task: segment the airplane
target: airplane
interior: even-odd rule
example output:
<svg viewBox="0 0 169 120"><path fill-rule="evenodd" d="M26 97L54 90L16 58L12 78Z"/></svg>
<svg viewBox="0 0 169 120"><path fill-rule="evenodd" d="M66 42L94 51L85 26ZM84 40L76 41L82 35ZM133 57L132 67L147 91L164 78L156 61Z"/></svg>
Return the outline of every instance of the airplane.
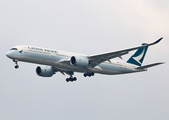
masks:
<svg viewBox="0 0 169 120"><path fill-rule="evenodd" d="M32 46L21 45L19 46L12 47L6 54L7 57L11 59L15 62L15 69L19 68L18 61L40 64L40 66L37 66L36 71L37 75L43 77L52 77L56 72L60 72L64 75L66 74L70 76L69 78L65 78L67 82L71 81L72 82L77 80L77 78L73 76L75 72L83 73L84 77L90 77L95 75L95 73L109 75L132 73L138 72L147 71L147 68L162 64L165 62L163 62L155 63L147 65L142 66L143 61L147 51L148 47L156 44L160 42L163 38L163 37L150 44L144 43L140 46L122 50L112 52L104 53L93 55L86 55L74 53L67 52L51 49ZM116 58L118 57L122 59L122 56L127 54L131 51L134 51L132 50L137 50L128 60L127 62L117 60L113 60L111 59Z"/></svg>

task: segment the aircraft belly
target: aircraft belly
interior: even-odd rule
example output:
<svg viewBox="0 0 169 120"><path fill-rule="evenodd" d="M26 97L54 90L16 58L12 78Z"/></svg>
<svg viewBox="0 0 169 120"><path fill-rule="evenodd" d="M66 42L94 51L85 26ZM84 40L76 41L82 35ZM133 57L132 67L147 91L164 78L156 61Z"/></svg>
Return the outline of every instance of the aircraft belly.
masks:
<svg viewBox="0 0 169 120"><path fill-rule="evenodd" d="M101 65L100 63L100 68L103 70L99 72L103 74L113 75L118 74L124 74L126 73L137 72L133 69L132 69L125 67L121 65L117 66L119 65L115 65L107 63L102 63Z"/></svg>

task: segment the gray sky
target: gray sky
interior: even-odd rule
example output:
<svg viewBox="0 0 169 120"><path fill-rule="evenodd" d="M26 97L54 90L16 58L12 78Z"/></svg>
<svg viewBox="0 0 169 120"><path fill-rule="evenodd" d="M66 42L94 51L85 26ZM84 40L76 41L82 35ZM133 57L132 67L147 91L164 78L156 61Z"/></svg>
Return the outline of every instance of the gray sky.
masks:
<svg viewBox="0 0 169 120"><path fill-rule="evenodd" d="M0 41L1 49L0 54L1 58L0 81L0 119L5 120L92 120L169 120L169 75L168 73L169 51L168 47L169 43L169 23L169 1L165 0L136 0L138 1L127 0L60 0L0 0ZM153 42L162 36L165 38L158 44L149 48L147 55L144 61L144 65L156 62L167 62L163 65L151 68L146 72L132 74L112 76L100 75L96 75L90 78L84 78L83 74L75 73L78 81L71 83L65 82L66 77L59 73L50 78L43 78L36 75L35 70L38 65L34 64L19 62L20 68L17 70L14 69L14 63L5 56L6 52L12 47L16 45L32 45L41 47L52 48L58 50L68 51L86 54L95 54L123 49L140 45L144 42ZM126 61L132 55L132 52L122 58Z"/></svg>

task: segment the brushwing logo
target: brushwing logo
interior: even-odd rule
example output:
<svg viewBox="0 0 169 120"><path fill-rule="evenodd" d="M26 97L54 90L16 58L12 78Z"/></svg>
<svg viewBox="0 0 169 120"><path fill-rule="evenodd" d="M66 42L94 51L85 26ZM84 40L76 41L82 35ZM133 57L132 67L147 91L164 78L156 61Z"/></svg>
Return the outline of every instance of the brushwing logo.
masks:
<svg viewBox="0 0 169 120"><path fill-rule="evenodd" d="M145 50L145 48L144 48L141 54L136 57L131 57L138 62L140 64L141 64L140 60L143 58Z"/></svg>
<svg viewBox="0 0 169 120"><path fill-rule="evenodd" d="M22 54L23 50L20 51L18 52Z"/></svg>

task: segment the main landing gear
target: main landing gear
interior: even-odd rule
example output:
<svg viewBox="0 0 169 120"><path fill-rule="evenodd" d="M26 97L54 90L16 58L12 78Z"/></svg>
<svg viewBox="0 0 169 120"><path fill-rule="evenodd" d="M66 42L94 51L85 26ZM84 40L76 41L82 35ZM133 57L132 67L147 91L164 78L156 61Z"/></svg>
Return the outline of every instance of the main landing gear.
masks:
<svg viewBox="0 0 169 120"><path fill-rule="evenodd" d="M66 82L72 81L71 82L78 80L77 79L76 77L73 77L74 73L75 72L70 71L65 73L71 76L70 77L66 79Z"/></svg>
<svg viewBox="0 0 169 120"><path fill-rule="evenodd" d="M88 73L84 73L84 77L88 77L87 76L89 77L94 76L94 72L86 72Z"/></svg>
<svg viewBox="0 0 169 120"><path fill-rule="evenodd" d="M13 60L14 63L15 61L16 66L15 64L15 69L18 69L19 68L18 61L17 60Z"/></svg>
<svg viewBox="0 0 169 120"><path fill-rule="evenodd" d="M72 82L77 80L77 78L76 77L72 77L72 76L66 79L67 82L71 81Z"/></svg>

